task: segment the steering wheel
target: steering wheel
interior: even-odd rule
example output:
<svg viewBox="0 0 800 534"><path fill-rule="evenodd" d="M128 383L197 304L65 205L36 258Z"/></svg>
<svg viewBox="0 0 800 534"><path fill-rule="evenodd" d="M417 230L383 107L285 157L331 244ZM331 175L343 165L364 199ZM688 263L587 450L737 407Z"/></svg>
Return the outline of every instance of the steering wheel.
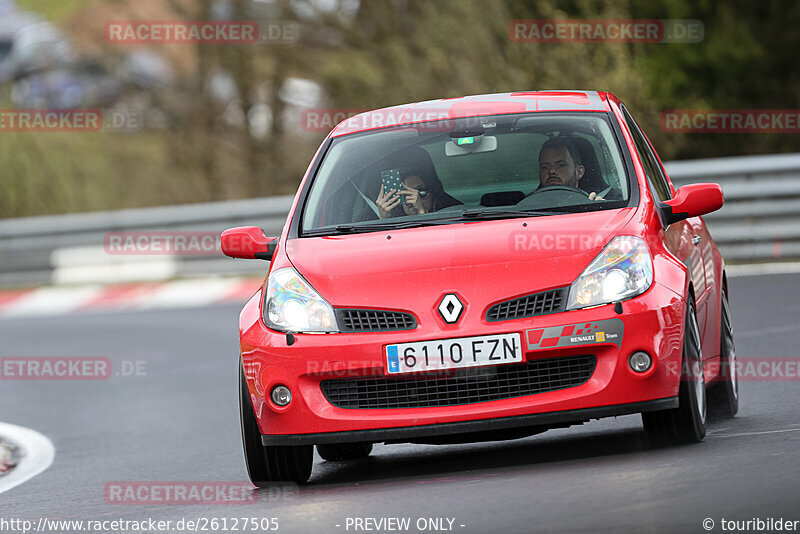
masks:
<svg viewBox="0 0 800 534"><path fill-rule="evenodd" d="M450 212L454 212L466 210L471 209L483 209L484 206L477 204L455 204L450 206L448 206L435 211L437 213Z"/></svg>
<svg viewBox="0 0 800 534"><path fill-rule="evenodd" d="M584 205L590 202L588 193L576 187L560 184L561 185L544 186L532 192L515 205L520 209L548 209L567 206Z"/></svg>
<svg viewBox="0 0 800 534"><path fill-rule="evenodd" d="M545 186L538 189L529 194L527 198L535 194L553 191L565 191L571 193L578 193L587 198L589 197L589 193L579 188L571 186L565 185L553 185L549 186Z"/></svg>

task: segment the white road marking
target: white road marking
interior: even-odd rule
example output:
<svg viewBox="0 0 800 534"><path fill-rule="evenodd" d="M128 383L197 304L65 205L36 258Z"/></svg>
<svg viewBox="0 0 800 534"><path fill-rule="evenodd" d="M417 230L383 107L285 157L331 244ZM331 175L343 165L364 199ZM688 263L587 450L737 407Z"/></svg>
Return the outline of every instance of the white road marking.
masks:
<svg viewBox="0 0 800 534"><path fill-rule="evenodd" d="M787 429L782 429L766 431L751 432L731 434L713 434L713 437L725 438L732 437L738 437L760 435L781 433L792 432L796 432L800 431L800 428L791 428Z"/></svg>
<svg viewBox="0 0 800 534"><path fill-rule="evenodd" d="M768 327L760 329L741 332L736 332L735 335L738 338L743 337L747 337L760 336L764 334L783 333L795 332L798 330L797 325L788 325L784 326L778 326Z"/></svg>
<svg viewBox="0 0 800 534"><path fill-rule="evenodd" d="M178 260L175 255L111 254L102 246L90 246L88 247L72 247L55 249L51 254L51 263L53 267L51 278L53 284L93 284L116 283L158 280L168 280L178 274Z"/></svg>
<svg viewBox="0 0 800 534"><path fill-rule="evenodd" d="M779 262L775 263L754 264L732 265L726 265L726 271L727 275L733 277L756 276L771 274L791 274L800 273L800 262Z"/></svg>
<svg viewBox="0 0 800 534"><path fill-rule="evenodd" d="M241 281L236 279L220 278L210 278L206 279L182 280L172 282L156 289L149 294L146 300L139 302L136 309L166 308L173 308L205 306L221 301Z"/></svg>
<svg viewBox="0 0 800 534"><path fill-rule="evenodd" d="M13 306L4 310L0 310L0 316L8 317L67 314L93 299L101 293L102 288L98 285L91 286L69 287L50 286L37 289L24 296L18 301L14 302Z"/></svg>
<svg viewBox="0 0 800 534"><path fill-rule="evenodd" d="M55 448L51 441L45 436L31 429L0 422L0 436L17 446L22 450L23 455L17 466L8 473L0 478L0 493L5 492L27 481L49 468L53 461L55 454Z"/></svg>
<svg viewBox="0 0 800 534"><path fill-rule="evenodd" d="M183 279L155 284L151 283L102 286L98 284L86 285L46 286L28 291L3 303L3 291L0 289L0 319L36 316L55 316L73 313L99 311L105 313L116 310L163 309L206 306L223 302L246 302L261 283L261 279L242 277L223 277L219 276Z"/></svg>

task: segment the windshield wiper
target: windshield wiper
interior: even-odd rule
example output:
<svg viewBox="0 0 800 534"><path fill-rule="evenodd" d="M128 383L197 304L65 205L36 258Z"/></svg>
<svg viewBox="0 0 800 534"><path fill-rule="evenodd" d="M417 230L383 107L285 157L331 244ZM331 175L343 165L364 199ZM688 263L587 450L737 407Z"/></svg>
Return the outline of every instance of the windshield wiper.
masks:
<svg viewBox="0 0 800 534"><path fill-rule="evenodd" d="M312 237L363 233L392 230L458 223L459 222L524 217L533 217L560 214L565 212L556 211L512 210L473 210L465 210L462 214L446 218L415 221L356 224L343 224L332 227L320 228L304 231L303 236Z"/></svg>
<svg viewBox="0 0 800 534"><path fill-rule="evenodd" d="M387 223L357 224L346 224L338 225L333 228L319 228L303 232L303 236L314 236L337 235L362 233L391 230L410 228L442 224L442 220L430 220L426 221L409 221L398 223Z"/></svg>
<svg viewBox="0 0 800 534"><path fill-rule="evenodd" d="M474 210L466 210L460 215L459 219L464 220L485 220L524 217L534 217L561 214L561 211L524 210L492 210L494 209L480 210L476 209Z"/></svg>

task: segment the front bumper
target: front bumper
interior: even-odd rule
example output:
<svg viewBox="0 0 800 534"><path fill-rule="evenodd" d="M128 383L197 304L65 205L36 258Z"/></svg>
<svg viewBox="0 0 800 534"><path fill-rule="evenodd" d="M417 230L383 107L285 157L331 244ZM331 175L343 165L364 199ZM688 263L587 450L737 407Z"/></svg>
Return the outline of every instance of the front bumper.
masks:
<svg viewBox="0 0 800 534"><path fill-rule="evenodd" d="M557 425L582 422L606 417L619 416L674 408L678 407L678 397L673 397L645 402L538 414L533 414L502 418L407 427L291 435L262 435L262 443L266 446L289 446L354 442L375 442L398 441L492 431L496 431L528 427Z"/></svg>
<svg viewBox="0 0 800 534"><path fill-rule="evenodd" d="M296 335L296 342L289 347L285 335L267 329L259 317L259 293L246 305L241 318L241 351L247 383L264 445L276 445L334 443L350 441L386 441L577 422L598 418L677 407L682 349L682 326L685 303L679 295L655 282L647 293L623 303L623 314L617 314L612 305L516 320L488 323L481 317L463 320L460 326L444 328L423 316L418 329L410 331L350 334ZM321 391L321 380L365 376L385 376L385 345L395 343L516 332L530 342L529 331L619 318L624 324L624 334L618 339L578 346L546 346L542 343L524 346L524 361L590 353L597 358L593 375L583 384L565 389L498 400L437 407L363 409L341 408L330 403ZM630 369L626 360L635 351L646 351L655 361L650 371L639 375ZM269 400L269 392L277 385L286 385L294 394L289 406L278 407Z"/></svg>

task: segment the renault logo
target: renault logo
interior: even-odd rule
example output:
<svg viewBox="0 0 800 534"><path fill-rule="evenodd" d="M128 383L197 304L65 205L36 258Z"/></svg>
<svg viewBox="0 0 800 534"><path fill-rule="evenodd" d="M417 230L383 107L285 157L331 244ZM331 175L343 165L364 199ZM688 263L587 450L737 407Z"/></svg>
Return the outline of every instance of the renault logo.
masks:
<svg viewBox="0 0 800 534"><path fill-rule="evenodd" d="M464 306L455 294L446 294L443 298L438 307L438 312L447 324L453 324L458 321L463 310Z"/></svg>

